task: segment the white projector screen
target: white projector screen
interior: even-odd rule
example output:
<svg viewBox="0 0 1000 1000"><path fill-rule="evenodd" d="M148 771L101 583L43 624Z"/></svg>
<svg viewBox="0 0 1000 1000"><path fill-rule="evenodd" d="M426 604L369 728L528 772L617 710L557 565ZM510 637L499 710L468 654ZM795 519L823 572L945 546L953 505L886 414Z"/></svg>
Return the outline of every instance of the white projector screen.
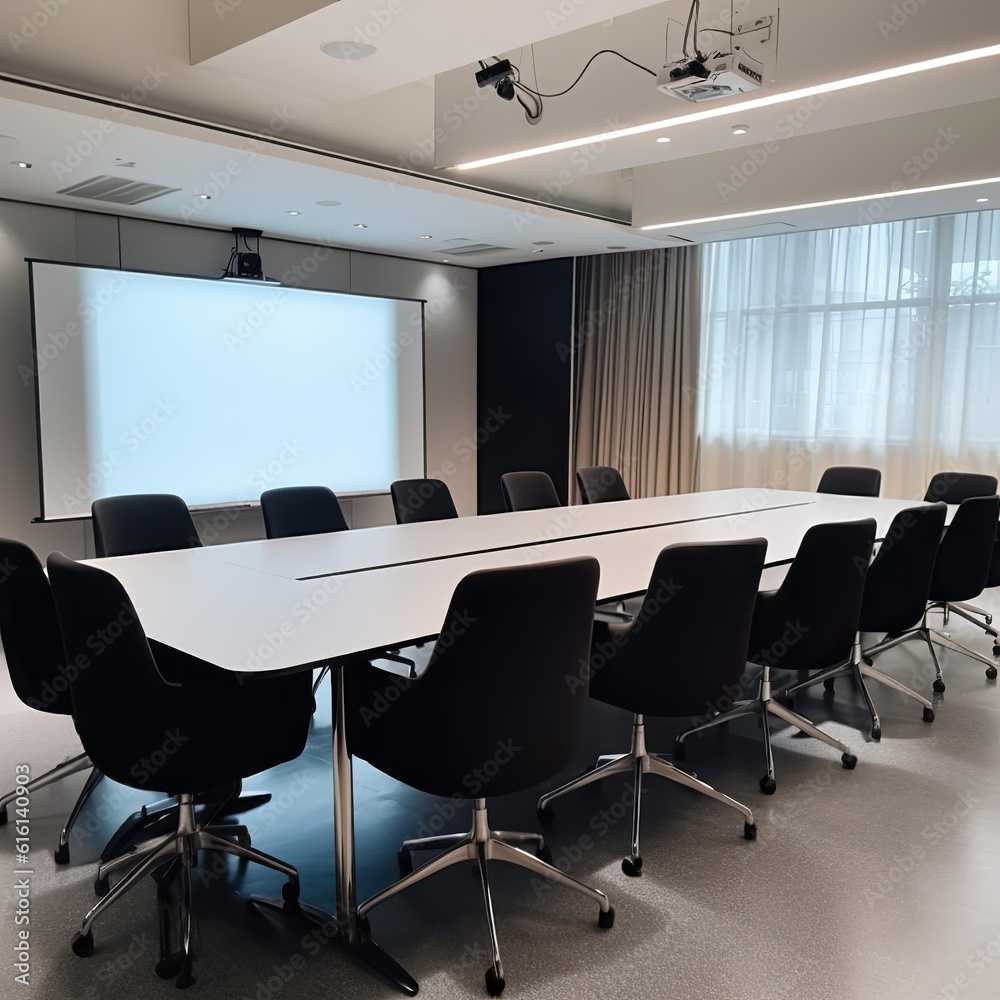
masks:
<svg viewBox="0 0 1000 1000"><path fill-rule="evenodd" d="M386 492L393 479L425 476L422 301L285 288L278 286L29 261L33 311L42 520L88 516L93 499L120 494L174 493L193 507L254 503L265 489L296 485L327 485L339 494Z"/></svg>

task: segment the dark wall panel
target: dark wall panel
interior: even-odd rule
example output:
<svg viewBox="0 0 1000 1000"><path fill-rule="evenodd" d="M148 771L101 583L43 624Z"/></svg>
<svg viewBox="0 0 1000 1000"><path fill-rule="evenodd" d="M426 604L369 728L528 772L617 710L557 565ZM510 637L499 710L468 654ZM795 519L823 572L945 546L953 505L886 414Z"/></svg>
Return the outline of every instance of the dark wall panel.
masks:
<svg viewBox="0 0 1000 1000"><path fill-rule="evenodd" d="M573 296L573 258L488 268L479 270L478 329L478 505L480 514L504 510L498 477L507 471L542 470L551 475L563 503L567 502L571 368L567 347L571 339Z"/></svg>

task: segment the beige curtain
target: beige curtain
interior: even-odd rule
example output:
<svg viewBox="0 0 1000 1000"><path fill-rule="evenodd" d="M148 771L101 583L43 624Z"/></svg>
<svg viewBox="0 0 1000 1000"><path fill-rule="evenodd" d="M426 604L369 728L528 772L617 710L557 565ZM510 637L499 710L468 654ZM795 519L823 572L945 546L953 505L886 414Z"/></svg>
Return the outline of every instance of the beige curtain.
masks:
<svg viewBox="0 0 1000 1000"><path fill-rule="evenodd" d="M579 258L577 264L575 331L575 373L574 468L609 465L619 469L633 499L697 489L696 433L701 291L701 247L683 247Z"/></svg>

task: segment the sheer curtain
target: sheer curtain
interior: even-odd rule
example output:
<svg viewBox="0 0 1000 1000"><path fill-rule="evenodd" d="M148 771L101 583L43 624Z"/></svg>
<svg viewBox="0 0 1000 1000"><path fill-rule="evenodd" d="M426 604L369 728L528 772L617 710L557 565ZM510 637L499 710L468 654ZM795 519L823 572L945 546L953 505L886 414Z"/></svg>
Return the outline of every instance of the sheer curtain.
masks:
<svg viewBox="0 0 1000 1000"><path fill-rule="evenodd" d="M576 358L574 444L574 468L610 465L619 469L633 499L695 489L697 396L693 389L697 377L701 295L700 246L586 257L578 260L575 331Z"/></svg>
<svg viewBox="0 0 1000 1000"><path fill-rule="evenodd" d="M704 249L702 342L697 386L702 490L746 485L814 489L824 468L834 464L872 465L883 470L882 496L920 498L933 472L952 470L997 474L1000 445L1000 212L978 213L714 244Z"/></svg>

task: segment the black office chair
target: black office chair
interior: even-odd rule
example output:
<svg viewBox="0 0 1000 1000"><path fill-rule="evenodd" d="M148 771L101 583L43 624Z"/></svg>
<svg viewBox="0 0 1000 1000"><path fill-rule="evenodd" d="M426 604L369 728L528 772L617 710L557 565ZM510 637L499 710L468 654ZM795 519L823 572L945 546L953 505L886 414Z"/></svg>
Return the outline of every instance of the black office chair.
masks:
<svg viewBox="0 0 1000 1000"><path fill-rule="evenodd" d="M675 741L675 758L683 759L685 739L691 735L744 716L757 716L761 723L767 771L759 784L764 794L773 794L776 788L769 728L770 714L840 751L844 768L853 769L858 761L848 747L771 697L771 670L814 671L849 662L858 628L865 575L874 542L876 523L874 519L814 525L807 531L778 591L758 593L750 635L748 661L761 666L758 696L680 734Z"/></svg>
<svg viewBox="0 0 1000 1000"><path fill-rule="evenodd" d="M390 489L395 516L397 524L440 520L457 518L458 514L448 487L443 481L435 479L408 479L392 482Z"/></svg>
<svg viewBox="0 0 1000 1000"><path fill-rule="evenodd" d="M349 733L351 751L397 779L426 793L474 800L472 831L403 843L399 857L403 877L359 906L362 923L374 908L406 888L443 869L466 860L477 861L483 889L492 949L492 963L485 976L490 995L498 995L504 987L487 866L488 859L506 861L580 892L600 906L599 926L611 927L615 915L607 896L515 845L534 842L544 848L541 835L497 832L489 828L486 798L520 792L552 777L571 762L581 733L587 701L586 685L570 689L565 680L588 658L600 566L594 558L581 559L475 572L458 583L426 674L402 691L389 712L373 714L371 707L386 689L386 674L362 663L348 670L348 685L352 708ZM412 851L448 849L417 870L411 870ZM544 613L525 618L524 607L545 608Z"/></svg>
<svg viewBox="0 0 1000 1000"><path fill-rule="evenodd" d="M881 471L875 468L847 466L836 466L825 469L815 492L829 494L850 495L868 497L878 497L880 493L881 479Z"/></svg>
<svg viewBox="0 0 1000 1000"><path fill-rule="evenodd" d="M927 611L949 608L954 609L957 603L973 599L981 594L988 581L994 552L1000 501L997 496L964 499L940 541L928 598ZM869 660L880 652L913 638L923 639L927 644L933 658L936 676L932 686L937 693L946 690L941 667L934 649L934 644L961 653L986 665L986 677L991 680L997 678L997 667L991 659L958 643L947 634L928 625L926 612L920 625L864 651Z"/></svg>
<svg viewBox="0 0 1000 1000"><path fill-rule="evenodd" d="M69 681L78 667L66 661L52 593L40 562L29 547L14 540L0 539L0 637L14 691L24 704L35 710L62 715L73 715ZM65 777L87 769L91 772L61 832L54 855L56 864L67 864L70 860L69 835L94 789L104 776L93 765L87 753L82 753L22 785L0 798L0 826L7 822L9 804L25 793L30 794Z"/></svg>
<svg viewBox="0 0 1000 1000"><path fill-rule="evenodd" d="M763 538L742 541L675 545L665 548L658 557L639 614L633 622L621 625L596 623L590 663L589 696L634 714L630 752L605 758L609 761L541 797L537 806L543 822L551 818L551 803L570 792L619 772L635 775L631 854L621 862L626 875L640 875L642 863L638 844L642 775L652 773L694 789L737 810L744 816L744 836L752 841L757 836L752 810L646 749L644 715L690 718L702 714L706 704L716 704L744 672L751 621L767 545ZM717 627L720 607L725 617L725 629Z"/></svg>
<svg viewBox="0 0 1000 1000"><path fill-rule="evenodd" d="M501 474L501 485L506 511L521 511L553 508L561 506L554 484L548 474L540 471L526 471Z"/></svg>
<svg viewBox="0 0 1000 1000"><path fill-rule="evenodd" d="M189 510L181 497L168 494L142 494L111 497L95 500L91 506L96 553L97 557L119 556L200 547L201 543Z"/></svg>
<svg viewBox="0 0 1000 1000"><path fill-rule="evenodd" d="M266 537L271 538L292 537L348 530L348 526L336 496L332 490L323 486L299 486L273 489L261 494L260 501Z"/></svg>
<svg viewBox="0 0 1000 1000"><path fill-rule="evenodd" d="M924 614L947 507L944 503L908 508L899 512L893 520L875 558L867 570L858 629L859 635L865 633L900 634L914 627ZM835 678L851 674L872 716L871 736L875 741L881 739L881 723L865 679L872 679L920 703L923 707L923 718L927 723L934 720L933 706L929 700L862 659L856 645L851 661L811 675L804 681L786 689L782 694L788 696L822 681L828 693L833 694Z"/></svg>
<svg viewBox="0 0 1000 1000"><path fill-rule="evenodd" d="M304 748L313 705L307 673L267 678L240 677L174 651L175 659L189 663L184 681L166 681L127 594L115 577L95 567L82 565L57 552L48 559L48 570L68 661L83 664L71 683L75 725L88 755L109 778L130 787L145 788L151 784L177 795L176 824L173 831L100 868L96 887L103 897L86 915L71 945L82 958L94 952L92 927L96 919L147 875L156 873L160 884L179 879L182 894L179 950L172 951L168 940L161 940L161 960L155 971L164 978L176 976L180 987L193 983L191 969L192 914L190 869L202 850L221 851L281 872L289 879L283 887L284 901L294 906L300 893L296 868L250 847L244 828L208 826L196 818L195 794L226 786L238 787L242 778L295 758ZM122 626L113 641L94 646L93 637L110 622ZM132 869L112 887L110 875L129 865ZM163 743L163 753L149 754Z"/></svg>
<svg viewBox="0 0 1000 1000"><path fill-rule="evenodd" d="M591 467L578 469L576 473L577 482L583 502L587 504L629 500L630 496L619 472L614 467Z"/></svg>
<svg viewBox="0 0 1000 1000"><path fill-rule="evenodd" d="M947 472L935 474L932 478L924 498L925 502L941 502L956 505L969 498L993 496L997 494L998 481L996 477L980 474Z"/></svg>
<svg viewBox="0 0 1000 1000"><path fill-rule="evenodd" d="M939 473L932 478L925 497L927 501L939 500L949 504L959 504L967 498L996 495L998 481L996 477L982 474L958 473ZM994 639L994 655L1000 655L1000 643L997 643L998 633L992 626L993 616L985 609L963 601L951 602L943 608L944 624L946 626L952 613L957 614L983 630ZM987 586L995 586L988 582Z"/></svg>

